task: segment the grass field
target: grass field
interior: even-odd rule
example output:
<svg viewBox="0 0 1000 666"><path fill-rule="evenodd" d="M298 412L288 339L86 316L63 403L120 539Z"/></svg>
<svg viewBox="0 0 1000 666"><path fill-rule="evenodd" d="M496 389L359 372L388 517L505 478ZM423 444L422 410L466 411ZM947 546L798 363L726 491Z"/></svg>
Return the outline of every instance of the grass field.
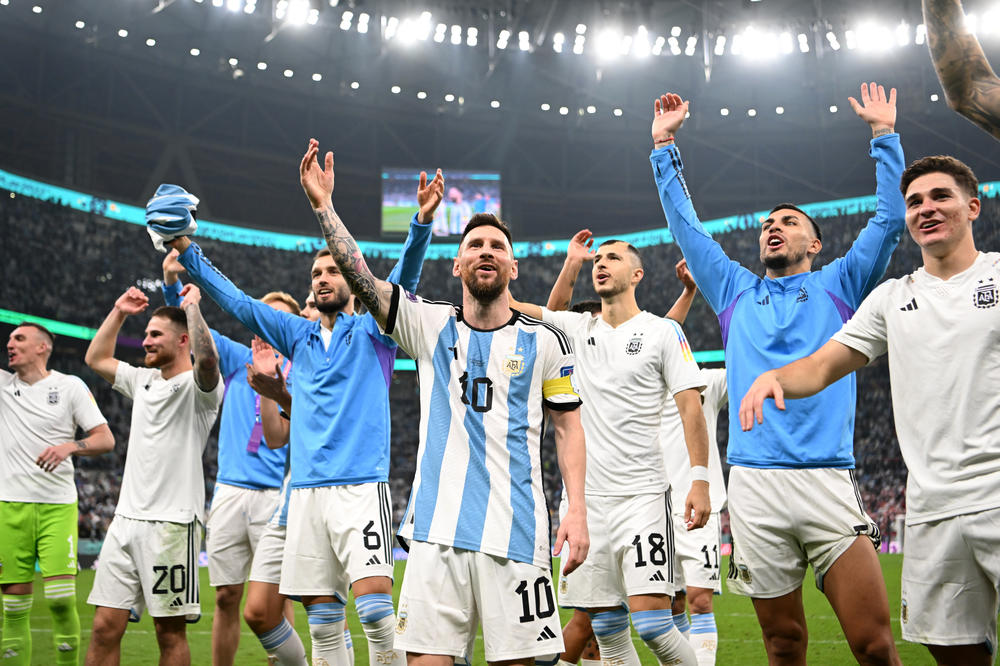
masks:
<svg viewBox="0 0 1000 666"><path fill-rule="evenodd" d="M766 658L750 600L731 594L716 597L715 609L720 638L718 665L749 666L766 663ZM810 575L803 588L810 634L808 663L812 665L837 665L854 663L837 621L825 597L817 591ZM933 663L923 646L902 642L899 636L899 583L902 558L898 555L880 555L889 594L893 628L904 665ZM130 625L123 641L122 665L139 666L156 664L158 655L151 621L147 614L139 624ZM188 628L193 664L211 664L211 626L214 594L207 583L207 572L202 569L203 618ZM46 608L39 578L32 614L34 650L33 664L46 665L54 662L54 650L51 644L51 621ZM236 664L266 664L264 652L255 637L244 624ZM78 601L83 629L82 644L88 644L93 611L85 602L93 580L94 571L85 571L80 574ZM348 612L358 666L369 664L366 643L352 605ZM297 604L296 628L308 646L308 630L304 610ZM655 660L638 638L634 637L643 664L655 665ZM485 663L481 637L477 643L476 664ZM397 592L405 564L396 563ZM563 613L563 622L568 619L570 613ZM729 565L725 561L722 571Z"/></svg>
<svg viewBox="0 0 1000 666"><path fill-rule="evenodd" d="M382 233L408 233L409 226L415 211L413 207L383 206L382 211Z"/></svg>

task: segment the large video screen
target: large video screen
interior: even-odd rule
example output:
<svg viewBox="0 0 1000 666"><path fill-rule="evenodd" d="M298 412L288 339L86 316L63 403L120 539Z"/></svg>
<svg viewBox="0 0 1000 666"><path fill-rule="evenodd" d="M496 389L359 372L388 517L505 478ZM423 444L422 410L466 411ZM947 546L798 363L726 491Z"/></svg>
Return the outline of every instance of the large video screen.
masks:
<svg viewBox="0 0 1000 666"><path fill-rule="evenodd" d="M443 173L445 178L444 199L435 213L432 230L434 236L447 237L456 237L461 235L470 217L477 213L491 213L501 216L501 189L500 174L475 171L453 171L445 169ZM382 171L382 234L406 234L410 221L418 208L416 198L420 169L387 168ZM428 170L428 179L433 178L435 172Z"/></svg>

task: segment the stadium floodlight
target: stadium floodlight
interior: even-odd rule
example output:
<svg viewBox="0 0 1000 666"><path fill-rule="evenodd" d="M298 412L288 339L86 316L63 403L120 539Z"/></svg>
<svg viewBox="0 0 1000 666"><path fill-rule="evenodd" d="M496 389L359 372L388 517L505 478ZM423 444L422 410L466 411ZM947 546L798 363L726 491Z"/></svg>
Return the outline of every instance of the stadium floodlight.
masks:
<svg viewBox="0 0 1000 666"><path fill-rule="evenodd" d="M553 36L552 47L553 45L553 50L557 53L562 53L565 41L565 35L561 32L556 32Z"/></svg>
<svg viewBox="0 0 1000 666"><path fill-rule="evenodd" d="M589 114L593 114L596 113L596 106L592 105L588 105L586 108L586 112Z"/></svg>
<svg viewBox="0 0 1000 666"><path fill-rule="evenodd" d="M332 7L337 7L339 3L339 0L329 0L329 6Z"/></svg>
<svg viewBox="0 0 1000 666"><path fill-rule="evenodd" d="M718 35L715 42L714 51L715 56L723 56L727 39L725 35Z"/></svg>
<svg viewBox="0 0 1000 666"><path fill-rule="evenodd" d="M696 48L698 40L697 35L692 35L688 37L685 49L684 51L685 55L690 57L694 55Z"/></svg>
<svg viewBox="0 0 1000 666"><path fill-rule="evenodd" d="M632 52L635 57L640 58L648 57L651 52L651 45L649 41L648 31L644 25L640 25L637 29L635 37L632 41Z"/></svg>
<svg viewBox="0 0 1000 666"><path fill-rule="evenodd" d="M896 39L896 43L900 46L907 46L910 42L910 36L911 32L909 24L902 20L898 26L897 26L895 31Z"/></svg>
<svg viewBox="0 0 1000 666"><path fill-rule="evenodd" d="M242 0L226 0L226 9L234 13L239 11L243 5Z"/></svg>
<svg viewBox="0 0 1000 666"><path fill-rule="evenodd" d="M742 33L737 33L732 36L730 47L730 53L733 55L741 55L743 52L743 37Z"/></svg>
<svg viewBox="0 0 1000 666"><path fill-rule="evenodd" d="M523 30L518 32L519 42L519 49L522 51L526 51L530 50L530 35L528 31Z"/></svg>
<svg viewBox="0 0 1000 666"><path fill-rule="evenodd" d="M256 8L256 0L247 0L244 5L243 10L245 14L253 14Z"/></svg>
<svg viewBox="0 0 1000 666"><path fill-rule="evenodd" d="M501 104L499 100L493 99L495 100L491 100L490 104L491 108L495 109L499 109Z"/></svg>
<svg viewBox="0 0 1000 666"><path fill-rule="evenodd" d="M78 29L84 29L86 25L84 21L80 20L76 21L75 26Z"/></svg>
<svg viewBox="0 0 1000 666"><path fill-rule="evenodd" d="M809 38L807 34L803 33L799 33L797 38L798 40L798 46L801 53L808 53L810 50L809 42Z"/></svg>
<svg viewBox="0 0 1000 666"><path fill-rule="evenodd" d="M725 107L724 107L720 109L720 114L724 117L728 116L729 114L729 109Z"/></svg>
<svg viewBox="0 0 1000 666"><path fill-rule="evenodd" d="M613 29L605 29L597 36L596 45L596 52L599 59L604 60L610 60L616 58L620 53L621 35Z"/></svg>
<svg viewBox="0 0 1000 666"><path fill-rule="evenodd" d="M445 40L447 31L447 25L443 23L438 23L435 30L433 37L434 42L441 43Z"/></svg>
<svg viewBox="0 0 1000 666"><path fill-rule="evenodd" d="M778 115L783 115L785 110L783 106L777 106L775 109L775 113Z"/></svg>
<svg viewBox="0 0 1000 666"><path fill-rule="evenodd" d="M341 21L340 25L340 29L346 31L350 29L351 27L354 15L352 11L348 10L343 12Z"/></svg>
<svg viewBox="0 0 1000 666"><path fill-rule="evenodd" d="M128 30L123 28L120 28L117 33L120 38L127 38L128 34Z"/></svg>
<svg viewBox="0 0 1000 666"><path fill-rule="evenodd" d="M499 34L496 45L497 49L503 50L507 47L510 35L510 31L506 29L502 29Z"/></svg>
<svg viewBox="0 0 1000 666"><path fill-rule="evenodd" d="M746 28L743 33L744 42L743 45L743 54L748 58L754 60L764 60L774 58L778 52L777 40L772 32L758 30L752 25Z"/></svg>
<svg viewBox="0 0 1000 666"><path fill-rule="evenodd" d="M831 105L829 108L829 112L832 113L830 114L837 113L838 109L839 108L835 105Z"/></svg>
<svg viewBox="0 0 1000 666"><path fill-rule="evenodd" d="M286 21L293 25L304 25L309 18L310 8L309 0L287 0Z"/></svg>
<svg viewBox="0 0 1000 666"><path fill-rule="evenodd" d="M757 116L757 112L755 108L749 108L747 112L747 115L752 118Z"/></svg>
<svg viewBox="0 0 1000 666"><path fill-rule="evenodd" d="M827 32L825 36L831 49L834 51L840 50L841 46L837 37L835 33L832 30Z"/></svg>
<svg viewBox="0 0 1000 666"><path fill-rule="evenodd" d="M463 106L465 101L463 96L459 96L458 99L458 103L461 107L462 104Z"/></svg>
<svg viewBox="0 0 1000 666"><path fill-rule="evenodd" d="M471 47L477 46L478 42L478 28L473 26L467 27L466 36L466 44Z"/></svg>
<svg viewBox="0 0 1000 666"><path fill-rule="evenodd" d="M350 85L351 89L355 90L359 89L360 85L358 81L352 81Z"/></svg>
<svg viewBox="0 0 1000 666"><path fill-rule="evenodd" d="M932 93L930 96L930 101L933 102L937 102L939 99L939 95L936 93Z"/></svg>
<svg viewBox="0 0 1000 666"><path fill-rule="evenodd" d="M917 25L915 35L915 41L914 39L916 45L923 45L925 41L926 35L926 26L922 23Z"/></svg>
<svg viewBox="0 0 1000 666"><path fill-rule="evenodd" d="M576 34L581 35L585 35L585 34L587 30L587 26L581 23L576 26Z"/></svg>
<svg viewBox="0 0 1000 666"><path fill-rule="evenodd" d="M423 100L427 98L427 93L424 91L418 91L416 95L417 99Z"/></svg>
<svg viewBox="0 0 1000 666"><path fill-rule="evenodd" d="M414 24L413 20L409 18L404 18L400 24L397 33L397 37L398 41L404 44L411 44L415 42L417 37L417 28Z"/></svg>
<svg viewBox="0 0 1000 666"><path fill-rule="evenodd" d="M569 111L568 107L564 106L563 106L559 108L559 114L564 116L568 114L570 112Z"/></svg>
<svg viewBox="0 0 1000 666"><path fill-rule="evenodd" d="M311 79L315 82L321 82L322 80L322 75L319 73L313 73Z"/></svg>
<svg viewBox="0 0 1000 666"><path fill-rule="evenodd" d="M9 0L0 0L0 5L4 6L8 6L9 4Z"/></svg>
<svg viewBox="0 0 1000 666"><path fill-rule="evenodd" d="M223 0L212 0L212 5L215 7L220 8L223 6L224 2Z"/></svg>
<svg viewBox="0 0 1000 666"><path fill-rule="evenodd" d="M397 85L393 85L390 89L391 94L399 94L401 91L401 87Z"/></svg>
<svg viewBox="0 0 1000 666"><path fill-rule="evenodd" d="M261 61L257 63L257 69L260 71L264 71L266 70L268 66L266 62L262 61Z"/></svg>
<svg viewBox="0 0 1000 666"><path fill-rule="evenodd" d="M676 55L680 55L681 51L677 37L671 36L667 41L670 48L671 53L676 56Z"/></svg>
<svg viewBox="0 0 1000 666"><path fill-rule="evenodd" d="M791 54L794 50L795 47L793 41L791 33L787 31L783 31L778 38L778 43L779 51L783 54Z"/></svg>
<svg viewBox="0 0 1000 666"><path fill-rule="evenodd" d="M228 64L232 67L236 67L238 64L238 59L234 57L232 57L228 59Z"/></svg>
<svg viewBox="0 0 1000 666"><path fill-rule="evenodd" d="M657 56L661 55L664 46L666 42L665 38L661 34L655 40L651 50L652 54Z"/></svg>
<svg viewBox="0 0 1000 666"><path fill-rule="evenodd" d="M891 48L894 41L892 31L884 26L872 23L865 23L858 27L857 32L857 43L859 50L866 51L883 52Z"/></svg>
<svg viewBox="0 0 1000 666"><path fill-rule="evenodd" d="M189 52L191 56L192 56L196 57L200 55L200 49L196 48L191 48Z"/></svg>
<svg viewBox="0 0 1000 666"><path fill-rule="evenodd" d="M672 37L679 38L682 32L681 26L676 26L676 25L671 28L670 35Z"/></svg>
<svg viewBox="0 0 1000 666"><path fill-rule="evenodd" d="M431 35L432 18L430 11L423 11L416 22L416 37L422 41L426 41Z"/></svg>
<svg viewBox="0 0 1000 666"><path fill-rule="evenodd" d="M856 34L853 30L847 29L844 34L846 46L848 50L853 50L857 48L857 38Z"/></svg>
<svg viewBox="0 0 1000 666"><path fill-rule="evenodd" d="M391 16L387 19L383 18L385 22L383 33L384 39L390 40L395 36L399 26L399 20L396 16Z"/></svg>
<svg viewBox="0 0 1000 666"><path fill-rule="evenodd" d="M612 114L616 117L621 117L623 114L623 110L620 108L614 108Z"/></svg>
<svg viewBox="0 0 1000 666"><path fill-rule="evenodd" d="M287 78L292 78L294 74L294 73L292 69L285 69L283 72L284 77Z"/></svg>
<svg viewBox="0 0 1000 666"><path fill-rule="evenodd" d="M370 15L366 13L361 13L358 18L357 29L358 33L364 34L368 32L370 17Z"/></svg>
<svg viewBox="0 0 1000 666"><path fill-rule="evenodd" d="M549 111L551 108L550 104L546 103L542 103L539 108L543 111Z"/></svg>
<svg viewBox="0 0 1000 666"><path fill-rule="evenodd" d="M444 96L444 100L449 103L454 101L455 99L455 95L450 93L449 93Z"/></svg>
<svg viewBox="0 0 1000 666"><path fill-rule="evenodd" d="M573 53L579 55L584 52L584 46L586 38L583 34L579 34L575 37L573 49Z"/></svg>
<svg viewBox="0 0 1000 666"><path fill-rule="evenodd" d="M309 10L307 18L307 23L310 25L315 25L318 23L319 15L318 10L314 8Z"/></svg>
<svg viewBox="0 0 1000 666"><path fill-rule="evenodd" d="M460 25L452 25L451 28L451 40L450 40L453 45L458 45L462 43L462 29Z"/></svg>
<svg viewBox="0 0 1000 666"><path fill-rule="evenodd" d="M633 39L632 35L625 35L622 39L620 47L620 55L627 56L631 50Z"/></svg>
<svg viewBox="0 0 1000 666"><path fill-rule="evenodd" d="M156 40L152 38L148 38L145 43L147 47L154 47L156 44Z"/></svg>

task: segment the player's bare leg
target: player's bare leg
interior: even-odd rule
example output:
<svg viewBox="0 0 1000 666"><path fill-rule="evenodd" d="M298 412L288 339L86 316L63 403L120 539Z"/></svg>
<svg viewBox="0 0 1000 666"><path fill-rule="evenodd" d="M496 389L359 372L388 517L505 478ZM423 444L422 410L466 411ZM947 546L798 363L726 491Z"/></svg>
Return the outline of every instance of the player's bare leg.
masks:
<svg viewBox="0 0 1000 666"><path fill-rule="evenodd" d="M331 594L321 596L303 596L302 601L309 618L309 628L312 647L312 658L314 662L319 658L323 658L331 664L342 664L347 662L346 646L344 642L344 629L346 622L344 608L344 604Z"/></svg>
<svg viewBox="0 0 1000 666"><path fill-rule="evenodd" d="M852 651L859 663L875 665L888 664L897 665L901 663L892 635L887 594L884 580L875 550L867 537L859 536L847 551L840 556L829 569L823 579L823 588L840 622Z"/></svg>
<svg viewBox="0 0 1000 666"><path fill-rule="evenodd" d="M182 615L173 617L154 617L153 621L160 652L159 666L189 666L191 662L190 650L186 637L186 620Z"/></svg>
<svg viewBox="0 0 1000 666"><path fill-rule="evenodd" d="M244 591L244 584L234 584L215 587L215 607L212 628L212 661L215 666L231 666L234 662L236 652L238 648L240 633L240 616L239 607Z"/></svg>
<svg viewBox="0 0 1000 666"><path fill-rule="evenodd" d="M454 657L447 655L436 655L413 653L407 652L407 666L451 666L454 662ZM488 662L489 666L532 666L536 663L533 657L526 659L519 659L500 661L492 661Z"/></svg>
<svg viewBox="0 0 1000 666"><path fill-rule="evenodd" d="M988 651L986 643L974 645L954 645L950 646L932 645L925 645L931 653L939 666L990 666L993 662L993 655Z"/></svg>
<svg viewBox="0 0 1000 666"><path fill-rule="evenodd" d="M589 616L586 612L576 608L571 618L563 628L564 651L560 655L560 660L570 664L576 664L581 658L588 644L594 637Z"/></svg>
<svg viewBox="0 0 1000 666"><path fill-rule="evenodd" d="M370 576L352 582L351 586L354 596L356 609L368 642L370 664L392 664L400 666L404 663L404 654L393 647L395 631L395 612L392 601L392 579L385 576Z"/></svg>
<svg viewBox="0 0 1000 666"><path fill-rule="evenodd" d="M761 628L769 663L773 666L805 666L808 635L802 600L802 590L800 586L795 590L779 597L766 599L753 598L752 602Z"/></svg>
<svg viewBox="0 0 1000 666"><path fill-rule="evenodd" d="M128 623L130 610L96 606L90 642L85 661L86 666L117 666L120 662L120 645Z"/></svg>
<svg viewBox="0 0 1000 666"><path fill-rule="evenodd" d="M270 658L275 659L278 664L287 665L304 666L306 662L305 649L300 638L291 628L294 623L294 611L291 601L279 593L279 585L251 580L248 584L246 605L244 605L243 616L249 627L260 640Z"/></svg>

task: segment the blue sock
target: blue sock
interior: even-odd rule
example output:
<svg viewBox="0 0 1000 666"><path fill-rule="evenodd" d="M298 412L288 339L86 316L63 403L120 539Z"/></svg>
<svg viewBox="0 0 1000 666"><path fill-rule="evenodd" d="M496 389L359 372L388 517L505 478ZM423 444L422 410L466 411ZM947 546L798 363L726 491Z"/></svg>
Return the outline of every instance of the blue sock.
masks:
<svg viewBox="0 0 1000 666"><path fill-rule="evenodd" d="M690 623L686 613L682 613L677 615L673 615L673 622L679 631L686 636L690 633Z"/></svg>
<svg viewBox="0 0 1000 666"><path fill-rule="evenodd" d="M359 618L368 640L369 650L369 664L397 664L401 666L405 666L406 658L404 653L394 649L395 616L391 596L387 594L369 594L354 598Z"/></svg>
<svg viewBox="0 0 1000 666"><path fill-rule="evenodd" d="M341 664L346 662L347 656L344 640L345 613L344 604L337 602L319 603L306 606L310 633L312 641L312 658L315 663L318 657L324 659L331 664Z"/></svg>
<svg viewBox="0 0 1000 666"><path fill-rule="evenodd" d="M637 633L655 655L659 663L666 664L675 664L687 666L697 664L694 650L677 628L674 623L678 616L672 616L670 608L653 610L632 612L632 621Z"/></svg>

